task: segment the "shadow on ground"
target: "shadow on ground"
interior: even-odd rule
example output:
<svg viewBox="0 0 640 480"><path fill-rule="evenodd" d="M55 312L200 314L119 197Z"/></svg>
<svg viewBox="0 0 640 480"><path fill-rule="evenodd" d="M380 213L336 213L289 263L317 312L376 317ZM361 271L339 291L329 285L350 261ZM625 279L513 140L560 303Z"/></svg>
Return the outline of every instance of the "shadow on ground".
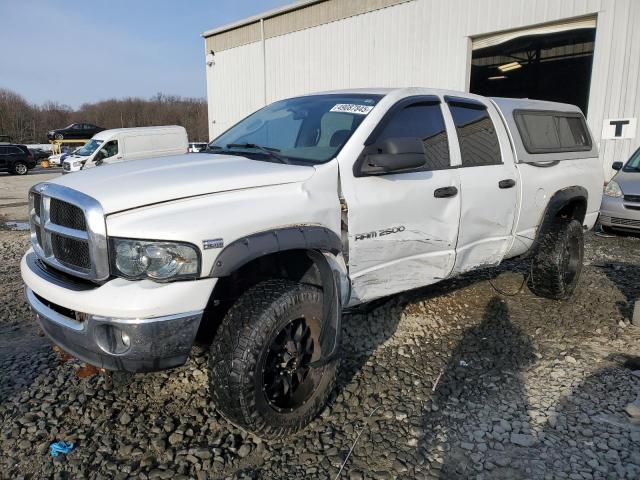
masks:
<svg viewBox="0 0 640 480"><path fill-rule="evenodd" d="M625 297L626 301L617 301L616 305L622 316L628 320L632 319L635 302L640 300L640 265L628 262L612 261L611 262L601 263L597 266Z"/></svg>

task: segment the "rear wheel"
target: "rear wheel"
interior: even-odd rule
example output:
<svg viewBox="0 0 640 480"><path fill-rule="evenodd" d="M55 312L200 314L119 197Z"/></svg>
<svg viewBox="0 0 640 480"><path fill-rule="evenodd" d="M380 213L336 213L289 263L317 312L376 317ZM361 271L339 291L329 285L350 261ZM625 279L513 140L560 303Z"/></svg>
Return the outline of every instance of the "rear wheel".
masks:
<svg viewBox="0 0 640 480"><path fill-rule="evenodd" d="M584 254L584 244L582 226L580 222L573 220L558 219L542 237L532 262L531 273L529 283L530 291L539 296L554 299L568 299L576 289L582 269Z"/></svg>
<svg viewBox="0 0 640 480"><path fill-rule="evenodd" d="M16 174L17 175L25 175L28 171L28 166L23 162L15 162L12 168L12 173Z"/></svg>
<svg viewBox="0 0 640 480"><path fill-rule="evenodd" d="M213 399L217 409L228 420L239 427L265 438L276 438L291 434L305 427L322 409L335 383L338 360L314 369L310 364L320 358L319 338L322 322L323 297L320 289L309 285L283 280L268 280L251 288L240 297L224 319L212 344L210 360L210 377Z"/></svg>

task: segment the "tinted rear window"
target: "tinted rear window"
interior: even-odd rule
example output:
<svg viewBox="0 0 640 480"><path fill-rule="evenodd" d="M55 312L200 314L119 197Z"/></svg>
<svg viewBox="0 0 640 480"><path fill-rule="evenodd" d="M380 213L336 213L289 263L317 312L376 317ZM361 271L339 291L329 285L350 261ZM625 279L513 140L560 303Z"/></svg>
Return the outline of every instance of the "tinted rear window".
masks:
<svg viewBox="0 0 640 480"><path fill-rule="evenodd" d="M461 153L463 167L475 167L502 164L502 159L498 138L492 121L485 106L478 103L468 103L449 101L449 107L457 130Z"/></svg>
<svg viewBox="0 0 640 480"><path fill-rule="evenodd" d="M514 117L525 148L530 154L543 153L586 151L591 150L591 141L584 118L580 113L541 111L518 110L514 112Z"/></svg>

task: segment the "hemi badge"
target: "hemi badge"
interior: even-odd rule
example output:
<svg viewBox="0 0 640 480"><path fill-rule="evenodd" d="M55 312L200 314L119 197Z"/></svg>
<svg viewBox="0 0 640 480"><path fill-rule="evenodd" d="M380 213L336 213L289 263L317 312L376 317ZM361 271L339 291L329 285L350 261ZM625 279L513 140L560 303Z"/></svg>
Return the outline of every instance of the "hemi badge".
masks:
<svg viewBox="0 0 640 480"><path fill-rule="evenodd" d="M203 246L204 250L217 248L221 248L225 245L223 239L219 238L217 239L203 240Z"/></svg>

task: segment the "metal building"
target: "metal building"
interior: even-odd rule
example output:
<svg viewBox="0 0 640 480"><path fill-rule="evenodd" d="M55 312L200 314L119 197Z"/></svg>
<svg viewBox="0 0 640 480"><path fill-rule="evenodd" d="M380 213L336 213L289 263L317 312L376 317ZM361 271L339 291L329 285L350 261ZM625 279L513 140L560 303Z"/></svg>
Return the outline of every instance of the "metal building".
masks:
<svg viewBox="0 0 640 480"><path fill-rule="evenodd" d="M611 162L626 159L640 144L640 133L635 130L640 113L640 0L306 0L204 33L206 62L210 137L214 138L249 113L275 100L309 92L360 87L422 86L467 91L486 95L537 98L577 104L586 112L589 125L598 144L605 174L611 177Z"/></svg>

